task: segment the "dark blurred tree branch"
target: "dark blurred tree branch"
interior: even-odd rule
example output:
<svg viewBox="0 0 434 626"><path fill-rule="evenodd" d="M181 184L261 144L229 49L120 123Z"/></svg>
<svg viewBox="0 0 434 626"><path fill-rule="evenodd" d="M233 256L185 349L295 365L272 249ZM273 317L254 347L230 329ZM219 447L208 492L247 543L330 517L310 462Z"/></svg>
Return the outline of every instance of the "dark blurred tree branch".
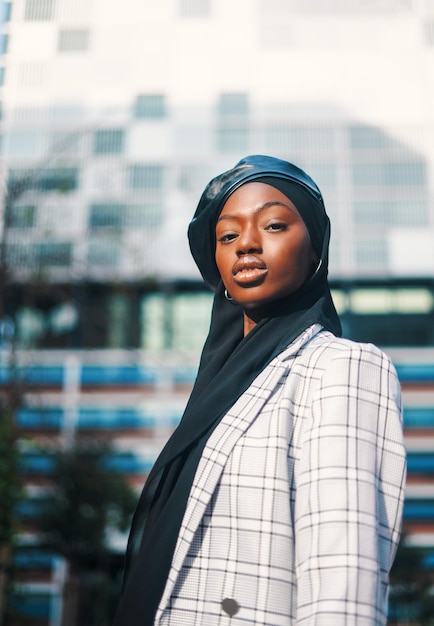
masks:
<svg viewBox="0 0 434 626"><path fill-rule="evenodd" d="M406 623L415 626L434 626L434 590L432 576L425 563L428 550L408 544L407 534L403 533L390 575L391 589L389 600L389 605L396 621L391 623Z"/></svg>

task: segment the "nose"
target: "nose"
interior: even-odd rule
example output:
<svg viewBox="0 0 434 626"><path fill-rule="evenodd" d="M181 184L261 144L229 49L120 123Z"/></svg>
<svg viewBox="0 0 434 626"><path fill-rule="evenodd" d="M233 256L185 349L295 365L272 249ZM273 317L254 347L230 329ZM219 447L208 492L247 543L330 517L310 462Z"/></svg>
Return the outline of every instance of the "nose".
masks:
<svg viewBox="0 0 434 626"><path fill-rule="evenodd" d="M249 225L242 229L237 240L237 255L243 255L261 251L262 247L260 235L257 228L253 225Z"/></svg>

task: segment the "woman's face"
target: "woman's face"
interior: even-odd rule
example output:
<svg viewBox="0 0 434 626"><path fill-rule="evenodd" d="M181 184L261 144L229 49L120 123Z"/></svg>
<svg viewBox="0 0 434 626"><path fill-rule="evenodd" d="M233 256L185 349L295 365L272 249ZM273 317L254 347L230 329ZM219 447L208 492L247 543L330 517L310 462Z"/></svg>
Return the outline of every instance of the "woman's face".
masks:
<svg viewBox="0 0 434 626"><path fill-rule="evenodd" d="M232 194L224 205L216 226L216 263L224 284L231 297L245 309L259 309L279 298L289 295L301 286L311 272L316 259L307 228L295 206L284 194L270 185L258 182L251 182L243 185Z"/></svg>

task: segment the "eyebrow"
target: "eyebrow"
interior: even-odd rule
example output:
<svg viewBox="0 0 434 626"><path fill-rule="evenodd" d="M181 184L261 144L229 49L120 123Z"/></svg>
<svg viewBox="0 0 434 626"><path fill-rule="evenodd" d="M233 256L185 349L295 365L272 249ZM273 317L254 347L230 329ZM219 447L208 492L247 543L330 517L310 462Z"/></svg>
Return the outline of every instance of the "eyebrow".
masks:
<svg viewBox="0 0 434 626"><path fill-rule="evenodd" d="M269 201L253 210L255 214L273 206L280 206L284 207L288 209L294 214L294 208L287 204L276 200L277 201ZM224 215L220 215L217 221L218 224L221 220L230 219L238 219L233 215L228 214Z"/></svg>

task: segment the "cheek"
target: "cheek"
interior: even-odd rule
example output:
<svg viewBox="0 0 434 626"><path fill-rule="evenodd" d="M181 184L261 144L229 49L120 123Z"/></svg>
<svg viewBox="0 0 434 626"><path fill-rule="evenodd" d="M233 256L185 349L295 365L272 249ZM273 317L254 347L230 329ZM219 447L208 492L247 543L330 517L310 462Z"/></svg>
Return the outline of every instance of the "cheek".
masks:
<svg viewBox="0 0 434 626"><path fill-rule="evenodd" d="M221 276L224 276L225 273L227 273L229 265L228 255L223 251L222 252L221 248L217 248L216 251L215 256L215 260L217 267L218 270Z"/></svg>
<svg viewBox="0 0 434 626"><path fill-rule="evenodd" d="M314 261L314 253L309 239L303 239L298 244L289 248L286 247L280 250L278 254L275 255L275 262L277 267L280 267L280 275L284 276L301 275L304 279L309 273Z"/></svg>

